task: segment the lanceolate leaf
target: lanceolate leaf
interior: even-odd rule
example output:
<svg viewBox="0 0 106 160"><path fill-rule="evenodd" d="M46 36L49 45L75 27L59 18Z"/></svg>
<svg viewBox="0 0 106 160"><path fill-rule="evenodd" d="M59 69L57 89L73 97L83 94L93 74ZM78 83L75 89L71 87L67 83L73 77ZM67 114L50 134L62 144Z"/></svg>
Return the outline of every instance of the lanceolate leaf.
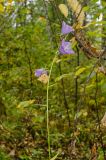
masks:
<svg viewBox="0 0 106 160"><path fill-rule="evenodd" d="M86 70L86 69L87 68L84 67L80 68L76 71L75 76L78 76Z"/></svg>
<svg viewBox="0 0 106 160"><path fill-rule="evenodd" d="M23 101L18 104L17 108L26 107L27 107L35 102L35 100L31 100L27 101Z"/></svg>
<svg viewBox="0 0 106 160"><path fill-rule="evenodd" d="M62 14L66 17L68 16L68 9L66 5L65 4L61 4L60 3L59 8Z"/></svg>

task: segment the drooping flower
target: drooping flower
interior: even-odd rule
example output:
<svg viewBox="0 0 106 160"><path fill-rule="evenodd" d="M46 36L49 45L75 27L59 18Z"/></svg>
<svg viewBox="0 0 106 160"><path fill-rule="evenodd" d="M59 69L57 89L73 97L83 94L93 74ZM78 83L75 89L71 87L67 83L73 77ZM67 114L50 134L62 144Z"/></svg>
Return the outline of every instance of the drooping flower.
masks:
<svg viewBox="0 0 106 160"><path fill-rule="evenodd" d="M74 54L74 52L71 48L70 42L68 42L63 39L61 45L59 49L60 54Z"/></svg>
<svg viewBox="0 0 106 160"><path fill-rule="evenodd" d="M40 77L41 75L46 74L47 76L47 71L44 69L43 68L35 70L35 75L36 77Z"/></svg>
<svg viewBox="0 0 106 160"><path fill-rule="evenodd" d="M74 30L71 26L67 25L63 20L62 25L61 33L63 34L67 34L74 31Z"/></svg>

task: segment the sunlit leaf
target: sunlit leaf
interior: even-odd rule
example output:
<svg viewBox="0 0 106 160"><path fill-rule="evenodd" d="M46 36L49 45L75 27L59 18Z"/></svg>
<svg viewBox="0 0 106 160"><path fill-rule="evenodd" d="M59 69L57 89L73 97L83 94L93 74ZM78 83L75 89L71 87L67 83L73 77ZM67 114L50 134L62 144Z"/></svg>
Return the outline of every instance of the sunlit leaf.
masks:
<svg viewBox="0 0 106 160"><path fill-rule="evenodd" d="M85 6L84 8L83 6L83 11L88 11L89 10L89 6Z"/></svg>

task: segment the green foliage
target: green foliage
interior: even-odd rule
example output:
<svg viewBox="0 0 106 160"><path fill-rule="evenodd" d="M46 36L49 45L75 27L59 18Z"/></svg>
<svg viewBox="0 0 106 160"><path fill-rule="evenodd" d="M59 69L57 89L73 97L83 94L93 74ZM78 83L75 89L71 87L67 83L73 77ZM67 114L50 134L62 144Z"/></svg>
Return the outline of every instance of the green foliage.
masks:
<svg viewBox="0 0 106 160"><path fill-rule="evenodd" d="M49 71L51 64L60 44L60 36L61 28L60 24L61 20L60 18L64 19L58 9L58 4L65 2L54 1L50 3L46 3L48 11L44 6L44 3L40 0L30 2L22 0L23 1L18 0L12 5L10 10L3 11L3 6L0 5L0 85L0 89L1 93L0 98L0 160L20 159L21 160L44 160L48 159L47 133L46 110L46 93L47 86L39 81L37 79L34 75L35 69L44 68ZM74 160L91 159L95 154L98 160L102 160L104 157L100 137L102 133L104 143L106 143L105 128L101 128L101 134L99 130L98 114L99 112L99 121L101 120L105 112L106 100L106 76L102 73L98 71L98 63L96 66L96 59L88 60L83 53L83 51L77 50L78 45L75 41L74 49L76 53L75 55L63 56L57 56L52 69L52 73L50 78L49 95L48 100L49 106L49 124L50 134L51 160L57 159L61 160L76 159ZM87 6L82 9L89 15L88 20L91 24L86 29L82 29L84 32L86 37L96 46L101 46L102 40L106 31L106 27L103 32L99 32L104 25L105 27L105 19L99 25L97 21L101 13L105 14L105 2L103 2L103 8L99 7L95 0L91 0L89 3L89 7ZM73 14L69 9L69 15L67 18L67 22L74 21L69 16ZM65 38L72 39L71 34ZM79 51L79 60L77 55ZM3 4L6 8L6 3ZM78 64L78 59L80 63L80 65Z"/></svg>
<svg viewBox="0 0 106 160"><path fill-rule="evenodd" d="M7 154L5 153L1 150L0 151L0 160L10 160L9 156L5 155Z"/></svg>

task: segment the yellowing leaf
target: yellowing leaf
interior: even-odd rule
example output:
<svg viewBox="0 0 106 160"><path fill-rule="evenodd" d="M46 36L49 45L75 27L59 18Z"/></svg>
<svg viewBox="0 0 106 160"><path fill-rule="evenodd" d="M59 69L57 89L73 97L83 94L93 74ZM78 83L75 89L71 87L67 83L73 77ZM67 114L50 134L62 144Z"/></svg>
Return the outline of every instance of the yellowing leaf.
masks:
<svg viewBox="0 0 106 160"><path fill-rule="evenodd" d="M72 46L73 49L76 45L77 43L77 42L74 36L70 41Z"/></svg>
<svg viewBox="0 0 106 160"><path fill-rule="evenodd" d="M4 2L4 0L0 0L0 3Z"/></svg>
<svg viewBox="0 0 106 160"><path fill-rule="evenodd" d="M102 126L106 127L106 112L101 121Z"/></svg>
<svg viewBox="0 0 106 160"><path fill-rule="evenodd" d="M18 108L24 107L28 107L29 105L33 104L35 100L31 100L27 101L24 101L19 103L17 107Z"/></svg>
<svg viewBox="0 0 106 160"><path fill-rule="evenodd" d="M43 21L45 22L46 20L46 18L42 16L41 15L38 19L38 21L44 22Z"/></svg>
<svg viewBox="0 0 106 160"><path fill-rule="evenodd" d="M86 110L84 113L83 111L83 115L85 118L88 114Z"/></svg>
<svg viewBox="0 0 106 160"><path fill-rule="evenodd" d="M0 12L4 12L4 8L2 4L0 4Z"/></svg>
<svg viewBox="0 0 106 160"><path fill-rule="evenodd" d="M73 133L76 138L77 136L81 134L79 133L81 132L77 131Z"/></svg>
<svg viewBox="0 0 106 160"><path fill-rule="evenodd" d="M86 70L86 69L87 68L84 67L80 68L76 71L75 76L78 76Z"/></svg>
<svg viewBox="0 0 106 160"><path fill-rule="evenodd" d="M12 0L8 0L9 3L12 3L14 1Z"/></svg>
<svg viewBox="0 0 106 160"><path fill-rule="evenodd" d="M60 76L55 79L56 82L62 80L60 79L66 78L71 76L71 73L67 74L64 74Z"/></svg>
<svg viewBox="0 0 106 160"><path fill-rule="evenodd" d="M80 116L86 117L88 114L86 110L85 109L81 109L79 112L78 114L77 112L77 117L82 117Z"/></svg>
<svg viewBox="0 0 106 160"><path fill-rule="evenodd" d="M77 19L79 25L82 26L84 21L85 15L83 9L82 11L82 7L78 1L79 0L67 0L68 3L70 8L71 8Z"/></svg>
<svg viewBox="0 0 106 160"><path fill-rule="evenodd" d="M62 14L66 17L68 16L68 9L66 5L65 4L61 4L60 3L59 8Z"/></svg>

